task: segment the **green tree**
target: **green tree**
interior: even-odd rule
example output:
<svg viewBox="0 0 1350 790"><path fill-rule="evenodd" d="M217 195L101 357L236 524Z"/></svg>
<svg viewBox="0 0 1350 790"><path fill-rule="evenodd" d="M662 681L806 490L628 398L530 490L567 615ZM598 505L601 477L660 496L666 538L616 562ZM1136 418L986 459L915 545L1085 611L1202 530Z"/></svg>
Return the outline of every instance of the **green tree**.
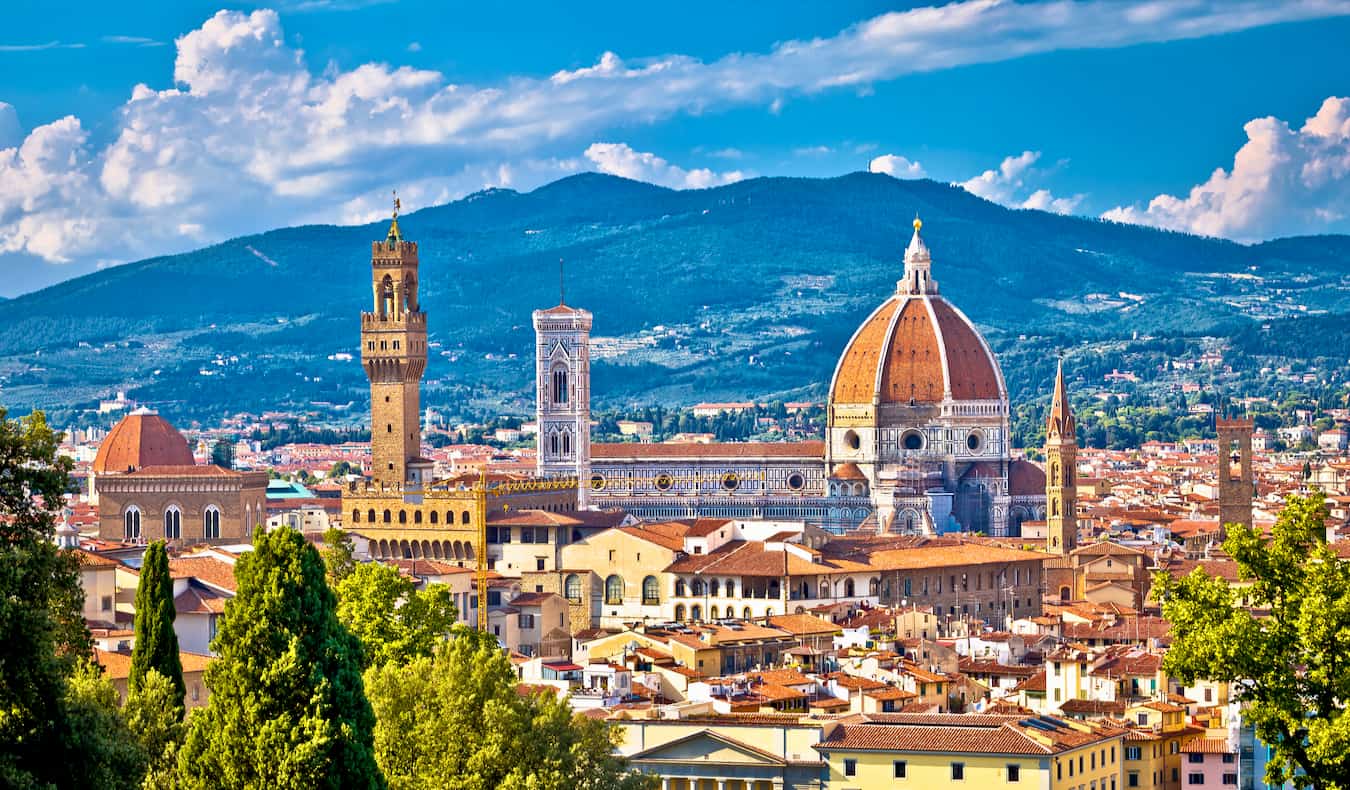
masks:
<svg viewBox="0 0 1350 790"><path fill-rule="evenodd" d="M232 440L225 438L221 438L212 444L211 455L211 463L226 469L233 469L234 463L234 444Z"/></svg>
<svg viewBox="0 0 1350 790"><path fill-rule="evenodd" d="M350 574L355 569L354 548L353 543L345 531L336 527L331 527L322 535L324 547L320 552L324 562L329 583L335 585Z"/></svg>
<svg viewBox="0 0 1350 790"><path fill-rule="evenodd" d="M191 788L381 788L384 784L373 755L373 713L364 693L360 669L360 642L337 621L335 596L325 580L324 565L316 549L293 529L255 533L253 550L243 555L236 564L237 595L226 604L225 616L211 648L218 655L205 672L211 696L207 705L193 713L178 763L184 786Z"/></svg>
<svg viewBox="0 0 1350 790"><path fill-rule="evenodd" d="M79 759L71 763L69 776L58 782L59 786L98 788L132 788L140 786L146 767L146 756L119 710L117 692L109 681L101 676L101 669L91 661L80 661L67 683L64 703L69 725L65 747L70 754L79 755Z"/></svg>
<svg viewBox="0 0 1350 790"><path fill-rule="evenodd" d="M174 628L176 613L173 597L173 588L164 541L155 541L148 546L143 557L135 600L135 641L128 680L129 693L134 694L146 672L155 670L173 685L179 701L179 719L182 715L182 703L185 692L178 641Z"/></svg>
<svg viewBox="0 0 1350 790"><path fill-rule="evenodd" d="M145 672L136 689L130 693L122 713L127 726L138 742L147 764L142 786L143 790L156 790L177 787L177 753L181 747L185 731L183 721L183 698L172 682L153 667Z"/></svg>
<svg viewBox="0 0 1350 790"><path fill-rule="evenodd" d="M434 656L373 667L367 674L369 692L377 717L375 754L393 790L497 790L596 790L615 788L626 790L654 787L655 779L632 771L613 751L617 732L603 723L574 716L566 702L549 693L520 697L510 662L493 637L460 625Z"/></svg>
<svg viewBox="0 0 1350 790"><path fill-rule="evenodd" d="M1160 572L1155 579L1161 593L1164 617L1172 623L1173 640L1164 662L1165 669L1185 684L1201 679L1229 682L1244 706L1244 718L1253 725L1257 736L1275 751L1266 771L1266 782L1330 790L1350 788L1350 717L1345 714L1344 703L1350 696L1350 569L1323 540L1326 510L1322 494L1288 499L1268 541L1259 531L1240 525L1227 525L1229 536L1223 548L1236 561L1241 579L1251 584L1240 591L1198 569L1177 581ZM1268 616L1254 615L1252 609L1270 611Z"/></svg>
<svg viewBox="0 0 1350 790"><path fill-rule="evenodd" d="M56 508L60 506L69 481L70 461L57 455L59 435L50 429L40 411L16 421L7 419L6 411L0 407L0 785L65 784L84 757L72 751L65 701L65 681L79 660L90 655L91 641L82 616L83 592L79 583L79 555L55 547Z"/></svg>
<svg viewBox="0 0 1350 790"><path fill-rule="evenodd" d="M374 562L361 564L337 584L338 618L363 643L365 666L378 666L392 661L403 662L418 656L430 656L449 633L457 618L449 588L442 584L432 584L422 591L416 590L415 583L391 566Z"/></svg>

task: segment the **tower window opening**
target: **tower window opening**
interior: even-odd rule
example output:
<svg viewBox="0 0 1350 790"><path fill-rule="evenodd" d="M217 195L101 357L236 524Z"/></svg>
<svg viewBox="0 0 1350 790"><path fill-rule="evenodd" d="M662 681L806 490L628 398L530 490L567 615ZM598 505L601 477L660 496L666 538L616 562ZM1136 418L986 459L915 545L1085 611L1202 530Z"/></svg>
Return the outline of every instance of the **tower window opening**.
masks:
<svg viewBox="0 0 1350 790"><path fill-rule="evenodd" d="M568 375L566 370L560 369L552 371L552 402L560 405L568 403Z"/></svg>

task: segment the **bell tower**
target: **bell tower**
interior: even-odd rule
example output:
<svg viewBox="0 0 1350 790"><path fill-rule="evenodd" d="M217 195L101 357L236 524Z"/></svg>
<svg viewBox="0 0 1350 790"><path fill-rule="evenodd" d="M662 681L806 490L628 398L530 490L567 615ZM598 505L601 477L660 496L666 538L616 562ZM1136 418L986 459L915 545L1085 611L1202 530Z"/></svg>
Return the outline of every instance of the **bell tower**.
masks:
<svg viewBox="0 0 1350 790"><path fill-rule="evenodd" d="M1254 493L1254 484L1252 460L1252 437L1255 423L1250 419L1216 417L1216 430L1218 449L1218 475L1221 530L1229 524L1242 524L1250 528L1252 524L1252 504Z"/></svg>
<svg viewBox="0 0 1350 790"><path fill-rule="evenodd" d="M1046 457L1047 549L1052 554L1067 554L1073 551L1077 543L1076 500L1076 425L1067 396L1063 376L1062 357L1058 365L1052 405L1047 422L1045 453Z"/></svg>
<svg viewBox="0 0 1350 790"><path fill-rule="evenodd" d="M577 505L583 509L588 505L590 482L589 342L593 316L589 311L566 305L560 286L560 301L557 306L533 312L533 325L536 333L537 447L537 472L542 477L564 476L577 478Z"/></svg>
<svg viewBox="0 0 1350 790"><path fill-rule="evenodd" d="M408 481L409 463L420 459L420 382L426 366L426 315L418 308L418 244L403 240L398 223L399 201L395 198L394 213L386 239L372 243L372 276L373 310L361 313L361 335L362 363L371 386L371 421L372 479L383 488L401 488Z"/></svg>

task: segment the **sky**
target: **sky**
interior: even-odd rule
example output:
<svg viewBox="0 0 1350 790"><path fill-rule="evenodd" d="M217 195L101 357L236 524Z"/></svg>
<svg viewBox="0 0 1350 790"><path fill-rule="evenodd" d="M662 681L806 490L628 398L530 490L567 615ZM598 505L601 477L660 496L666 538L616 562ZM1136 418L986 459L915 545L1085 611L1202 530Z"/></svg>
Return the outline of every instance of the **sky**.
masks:
<svg viewBox="0 0 1350 790"><path fill-rule="evenodd" d="M1250 242L1283 236L1350 231L1350 0L1132 0L1024 2L973 0L937 6L859 2L685 2L680 4L315 0L227 6L201 2L67 3L55 14L50 3L8 0L0 53L0 296L12 296L105 266L196 248L236 236L305 222L361 223L387 215L396 188L406 211L453 200L489 186L527 190L579 171L600 171L688 190L760 176L830 176L860 170L949 182L1005 205L1140 223Z"/></svg>

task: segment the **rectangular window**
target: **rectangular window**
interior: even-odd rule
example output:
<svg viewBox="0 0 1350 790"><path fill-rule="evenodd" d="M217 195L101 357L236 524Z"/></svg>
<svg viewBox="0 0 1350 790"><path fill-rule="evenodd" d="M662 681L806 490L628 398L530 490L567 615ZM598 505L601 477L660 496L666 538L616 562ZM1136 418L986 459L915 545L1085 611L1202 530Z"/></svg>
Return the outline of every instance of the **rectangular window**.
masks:
<svg viewBox="0 0 1350 790"><path fill-rule="evenodd" d="M533 629L534 625L534 616L531 614L525 614L523 613L519 615L519 627L523 629Z"/></svg>
<svg viewBox="0 0 1350 790"><path fill-rule="evenodd" d="M1237 773L1224 773L1222 777L1222 784L1227 786L1231 785L1233 786L1237 785Z"/></svg>
<svg viewBox="0 0 1350 790"><path fill-rule="evenodd" d="M964 763L958 762L953 762L951 765L951 779L954 781L964 781Z"/></svg>
<svg viewBox="0 0 1350 790"><path fill-rule="evenodd" d="M843 762L844 775L850 777L856 776L857 762L855 759L845 759Z"/></svg>
<svg viewBox="0 0 1350 790"><path fill-rule="evenodd" d="M102 596L101 603L101 607L103 611L111 611L113 608L113 596Z"/></svg>
<svg viewBox="0 0 1350 790"><path fill-rule="evenodd" d="M1190 785L1203 785L1205 782L1205 775L1200 772L1192 772L1188 774L1187 783Z"/></svg>
<svg viewBox="0 0 1350 790"><path fill-rule="evenodd" d="M1137 746L1129 746L1125 748L1125 759L1128 761L1137 761L1141 759L1141 748Z"/></svg>
<svg viewBox="0 0 1350 790"><path fill-rule="evenodd" d="M893 777L899 779L904 779L907 775L907 762L902 760L898 760L893 762Z"/></svg>
<svg viewBox="0 0 1350 790"><path fill-rule="evenodd" d="M1234 763L1235 759L1235 755L1231 753L1226 753L1222 755L1222 762L1225 764L1230 764Z"/></svg>
<svg viewBox="0 0 1350 790"><path fill-rule="evenodd" d="M545 571L545 557L536 557L536 571Z"/></svg>
<svg viewBox="0 0 1350 790"><path fill-rule="evenodd" d="M1010 764L1006 766L1006 781L1010 783L1020 782L1020 765L1014 764Z"/></svg>
<svg viewBox="0 0 1350 790"><path fill-rule="evenodd" d="M1187 758L1189 763L1194 764L1198 764L1203 763L1204 759L1204 755L1200 753L1190 753Z"/></svg>
<svg viewBox="0 0 1350 790"><path fill-rule="evenodd" d="M1139 783L1140 774L1136 771L1132 771L1127 774L1126 781L1126 786L1131 788L1140 786Z"/></svg>

